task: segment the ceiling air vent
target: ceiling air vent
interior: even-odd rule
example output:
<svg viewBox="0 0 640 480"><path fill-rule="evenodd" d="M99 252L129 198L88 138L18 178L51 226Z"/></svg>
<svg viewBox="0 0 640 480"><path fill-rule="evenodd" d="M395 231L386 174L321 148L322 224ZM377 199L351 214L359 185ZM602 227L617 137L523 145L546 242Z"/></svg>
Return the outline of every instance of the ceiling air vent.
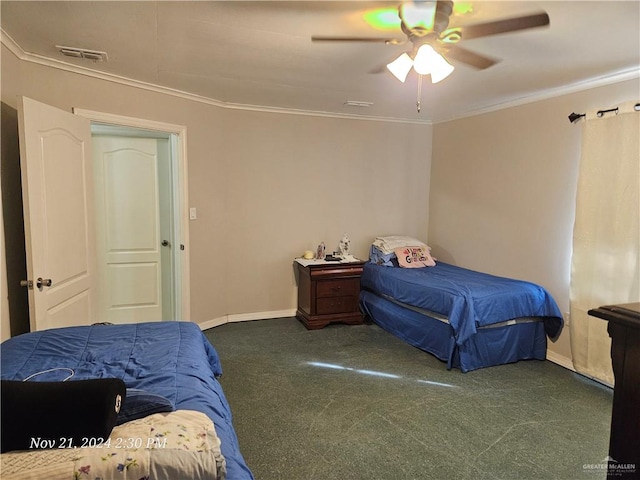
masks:
<svg viewBox="0 0 640 480"><path fill-rule="evenodd" d="M69 47L56 45L60 52L62 54L69 57L85 59L90 60L96 62L104 62L108 61L108 57L106 52L92 50L80 48L73 47Z"/></svg>

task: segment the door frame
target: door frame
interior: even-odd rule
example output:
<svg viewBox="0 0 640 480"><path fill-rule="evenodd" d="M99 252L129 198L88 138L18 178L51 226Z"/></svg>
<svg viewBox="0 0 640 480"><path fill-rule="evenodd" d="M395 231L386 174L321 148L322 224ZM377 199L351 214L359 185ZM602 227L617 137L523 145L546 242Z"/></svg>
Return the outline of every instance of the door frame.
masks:
<svg viewBox="0 0 640 480"><path fill-rule="evenodd" d="M189 216L187 178L187 156L186 145L187 131L185 126L89 110L74 107L72 110L74 114L87 118L92 122L103 124L109 124L119 127L129 127L163 132L171 135L170 145L172 161L174 198L173 204L176 215L174 221L174 236L179 239L180 250L174 248L176 265L175 274L175 290L179 293L176 297L176 311L180 316L180 320L190 320L190 280L189 237Z"/></svg>

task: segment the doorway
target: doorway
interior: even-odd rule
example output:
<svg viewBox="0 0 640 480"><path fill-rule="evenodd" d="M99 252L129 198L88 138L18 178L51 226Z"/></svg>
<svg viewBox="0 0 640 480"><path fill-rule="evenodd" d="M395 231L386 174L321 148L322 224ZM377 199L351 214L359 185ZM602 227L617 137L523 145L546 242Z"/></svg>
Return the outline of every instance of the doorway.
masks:
<svg viewBox="0 0 640 480"><path fill-rule="evenodd" d="M94 177L99 316L103 321L118 323L133 323L163 319L172 320L180 317L175 308L178 302L175 266L177 262L173 250L180 246L175 237L173 177L171 144L176 141L170 133L93 123L91 127L92 138Z"/></svg>
<svg viewBox="0 0 640 480"><path fill-rule="evenodd" d="M159 320L186 320L190 319L189 296L188 213L186 187L186 168L185 127L97 112L74 109L74 113L91 119L96 207L98 302L101 322L124 323Z"/></svg>

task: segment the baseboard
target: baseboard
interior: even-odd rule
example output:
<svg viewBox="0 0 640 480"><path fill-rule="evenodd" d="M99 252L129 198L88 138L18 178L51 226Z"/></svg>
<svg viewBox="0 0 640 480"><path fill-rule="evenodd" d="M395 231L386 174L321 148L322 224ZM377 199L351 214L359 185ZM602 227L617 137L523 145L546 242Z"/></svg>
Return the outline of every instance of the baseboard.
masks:
<svg viewBox="0 0 640 480"><path fill-rule="evenodd" d="M283 310L261 312L257 312L241 314L232 314L206 321L198 324L202 330L204 330L222 325L228 323L259 320L265 320L278 318L293 317L296 313L296 309L289 309Z"/></svg>
<svg viewBox="0 0 640 480"><path fill-rule="evenodd" d="M203 322L199 323L198 324L198 325L202 331L207 330L207 329L215 327L228 323L227 316L223 316L225 317L221 317Z"/></svg>
<svg viewBox="0 0 640 480"><path fill-rule="evenodd" d="M296 309L287 309L289 310L284 310L261 312L250 313L244 314L236 314L228 315L228 323L237 322L257 320L262 320L279 318L294 317L296 313Z"/></svg>
<svg viewBox="0 0 640 480"><path fill-rule="evenodd" d="M547 360L548 360L563 367L575 372L575 368L574 368L572 360L569 358L558 354L547 349Z"/></svg>

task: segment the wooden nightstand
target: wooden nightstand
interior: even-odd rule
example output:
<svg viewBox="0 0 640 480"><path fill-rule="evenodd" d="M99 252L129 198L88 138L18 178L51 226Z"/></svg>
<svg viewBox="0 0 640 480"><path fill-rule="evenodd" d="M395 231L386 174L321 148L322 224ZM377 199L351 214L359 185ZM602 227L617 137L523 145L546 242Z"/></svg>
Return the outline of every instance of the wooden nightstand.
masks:
<svg viewBox="0 0 640 480"><path fill-rule="evenodd" d="M359 308L360 278L365 262L359 261L346 263L340 262L300 262L296 260L295 264L299 273L297 318L309 329L320 329L331 323L338 322L350 324L363 324L363 318Z"/></svg>

